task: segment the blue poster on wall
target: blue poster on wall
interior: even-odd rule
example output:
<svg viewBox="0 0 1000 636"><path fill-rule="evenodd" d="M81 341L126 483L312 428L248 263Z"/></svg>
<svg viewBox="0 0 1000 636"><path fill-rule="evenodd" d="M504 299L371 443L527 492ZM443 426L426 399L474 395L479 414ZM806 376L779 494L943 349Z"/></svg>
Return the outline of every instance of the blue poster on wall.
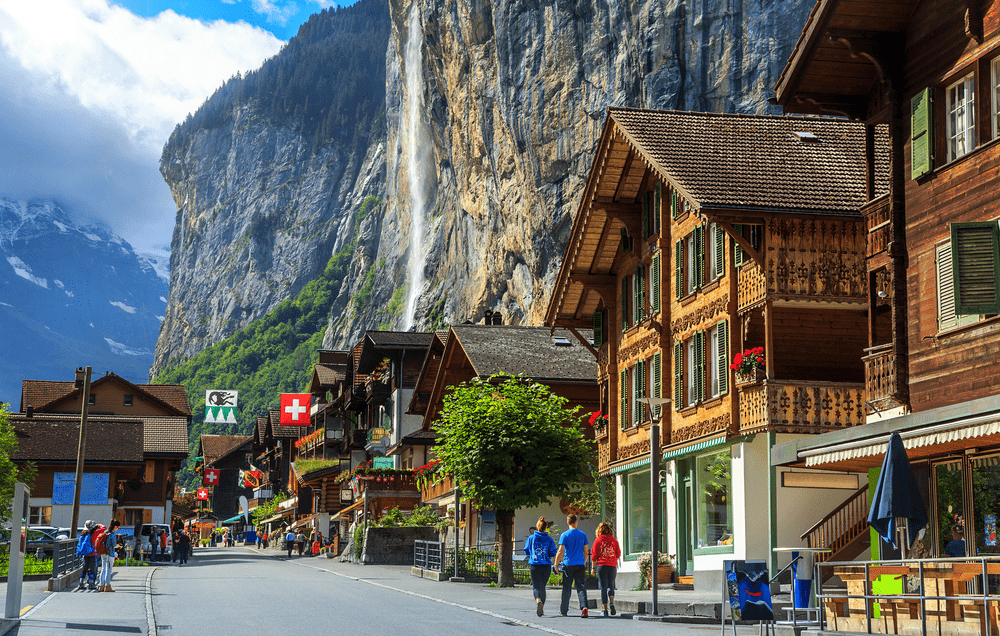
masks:
<svg viewBox="0 0 1000 636"><path fill-rule="evenodd" d="M993 547L997 546L996 527L996 515L992 513L984 515L984 522L985 526L984 531L985 545L989 547Z"/></svg>
<svg viewBox="0 0 1000 636"><path fill-rule="evenodd" d="M108 505L109 489L110 477L109 473L83 473L80 505ZM54 473L52 505L73 505L75 490L75 473Z"/></svg>

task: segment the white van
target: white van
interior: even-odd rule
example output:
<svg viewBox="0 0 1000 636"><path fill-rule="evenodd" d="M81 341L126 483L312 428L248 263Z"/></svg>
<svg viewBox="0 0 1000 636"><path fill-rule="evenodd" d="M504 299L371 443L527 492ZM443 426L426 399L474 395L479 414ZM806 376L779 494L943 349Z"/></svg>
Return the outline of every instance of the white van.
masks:
<svg viewBox="0 0 1000 636"><path fill-rule="evenodd" d="M167 545L165 555L172 555L172 538L169 525L165 524L141 524L138 540L136 548L140 554L145 554L150 553L150 538L154 530L166 535ZM161 550L157 548L158 556ZM168 556L165 560L170 560Z"/></svg>

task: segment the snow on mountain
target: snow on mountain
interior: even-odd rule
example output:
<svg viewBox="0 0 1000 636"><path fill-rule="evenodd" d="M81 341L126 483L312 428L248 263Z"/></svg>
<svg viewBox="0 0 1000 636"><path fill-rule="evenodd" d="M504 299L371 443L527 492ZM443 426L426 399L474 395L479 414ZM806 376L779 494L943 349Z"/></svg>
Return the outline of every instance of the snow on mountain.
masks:
<svg viewBox="0 0 1000 636"><path fill-rule="evenodd" d="M96 375L109 370L135 382L146 382L164 309L162 298L167 297L169 253L137 254L132 246L101 224L77 222L53 200L14 200L0 196L0 333L5 334L0 356L0 402L11 402L14 409L19 408L21 379L69 380L77 366L92 366Z"/></svg>

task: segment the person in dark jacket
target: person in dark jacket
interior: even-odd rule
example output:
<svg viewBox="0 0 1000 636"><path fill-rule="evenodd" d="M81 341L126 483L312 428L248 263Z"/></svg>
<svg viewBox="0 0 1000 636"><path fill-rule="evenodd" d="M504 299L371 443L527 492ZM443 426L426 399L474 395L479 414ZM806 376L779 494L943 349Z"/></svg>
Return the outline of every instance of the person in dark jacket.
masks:
<svg viewBox="0 0 1000 636"><path fill-rule="evenodd" d="M523 551L528 557L533 595L536 602L536 616L543 616L543 608L546 598L546 586L553 563L553 558L557 553L556 544L546 531L548 523L543 516L538 519L534 532L526 539Z"/></svg>

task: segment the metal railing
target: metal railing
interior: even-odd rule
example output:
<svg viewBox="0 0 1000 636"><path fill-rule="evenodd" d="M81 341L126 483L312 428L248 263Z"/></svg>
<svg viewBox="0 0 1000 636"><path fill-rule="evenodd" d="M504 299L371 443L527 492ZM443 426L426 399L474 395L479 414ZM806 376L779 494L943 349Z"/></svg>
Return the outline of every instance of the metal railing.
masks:
<svg viewBox="0 0 1000 636"><path fill-rule="evenodd" d="M848 592L827 593L821 585L816 595L821 607L821 620L825 630L828 623L827 613L832 609L837 613L833 621L857 619L863 610L866 632L872 634L872 620L893 620L895 633L915 631L916 625L905 626L905 622L920 621L920 635L927 636L929 618L935 623L929 632L940 633L946 621L963 621L963 606L982 607L980 634L991 636L993 617L989 613L1000 608L1000 557L967 557L961 558L918 559L871 561L852 561L817 563L815 581L822 581L823 569L833 568L833 574L848 582ZM872 582L881 576L891 576L901 579L902 593L874 593L871 587ZM964 585L964 594L927 594L927 587L933 587L934 592L948 591L948 583ZM850 581L857 581L863 576L863 594L850 593ZM893 604L905 605L909 611L902 619ZM910 578L916 578L916 592L907 592ZM851 605L852 600L863 600L864 609ZM874 617L875 604L879 604L880 618ZM854 631L843 629L837 624L836 631Z"/></svg>
<svg viewBox="0 0 1000 636"><path fill-rule="evenodd" d="M65 540L56 540L53 545L53 555L52 578L56 578L72 571L77 568L82 567L84 559L76 554L76 546L77 542L74 538Z"/></svg>
<svg viewBox="0 0 1000 636"><path fill-rule="evenodd" d="M444 544L441 542L425 541L417 540L414 544L414 567L441 572L443 569L443 560Z"/></svg>
<svg viewBox="0 0 1000 636"><path fill-rule="evenodd" d="M487 583L497 581L499 569L499 557L496 550L463 547L458 550L458 576L463 578L468 582ZM514 560L514 582L520 584L530 584L530 568L527 567L527 563ZM449 548L446 553L445 572L455 572L455 548Z"/></svg>

